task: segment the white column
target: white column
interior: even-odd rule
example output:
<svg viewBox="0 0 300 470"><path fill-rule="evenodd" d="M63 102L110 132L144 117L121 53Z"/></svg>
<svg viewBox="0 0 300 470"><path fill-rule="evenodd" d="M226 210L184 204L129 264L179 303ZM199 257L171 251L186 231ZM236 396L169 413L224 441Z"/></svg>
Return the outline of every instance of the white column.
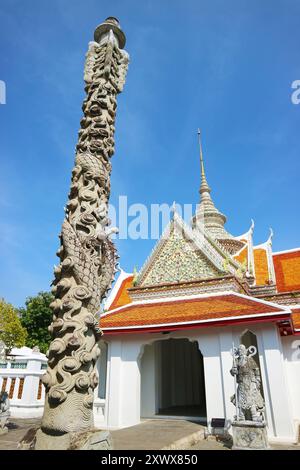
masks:
<svg viewBox="0 0 300 470"><path fill-rule="evenodd" d="M140 364L141 378L141 417L153 417L156 412L156 381L155 358L155 349L156 343L150 345L146 345L144 351Z"/></svg>
<svg viewBox="0 0 300 470"><path fill-rule="evenodd" d="M41 375L41 360L28 359L26 373L24 382L22 398L22 406L37 406L41 402L37 398L39 383Z"/></svg>
<svg viewBox="0 0 300 470"><path fill-rule="evenodd" d="M208 424L212 418L220 418L225 417L224 398L223 394L222 375L219 338L217 333L208 333L198 338L199 349L203 355L204 367L205 383L207 418Z"/></svg>
<svg viewBox="0 0 300 470"><path fill-rule="evenodd" d="M141 345L140 341L135 341L131 339L125 339L122 343L122 358L121 381L121 387L119 391L121 395L120 423L122 427L132 426L140 423L141 385L141 378L139 362L139 357L141 349Z"/></svg>
<svg viewBox="0 0 300 470"><path fill-rule="evenodd" d="M105 413L107 417L107 424L108 428L117 428L121 426L121 408L120 410L122 389L121 387L122 383L121 381L122 363L121 354L122 356L122 344L121 340L114 339L110 342L108 354L109 358L108 369L109 367L109 373L107 378L108 382L107 387L107 396L106 405L107 409Z"/></svg>
<svg viewBox="0 0 300 470"><path fill-rule="evenodd" d="M155 414L159 412L159 408L161 407L162 403L162 391L161 376L162 372L161 367L162 357L161 344L163 344L159 341L154 343L155 367Z"/></svg>
<svg viewBox="0 0 300 470"><path fill-rule="evenodd" d="M295 434L289 398L287 391L287 387L280 340L278 331L276 325L269 325L262 329L262 338L264 349L264 358L266 374L266 378L271 411L273 419L275 437L284 440L290 441L295 438Z"/></svg>
<svg viewBox="0 0 300 470"><path fill-rule="evenodd" d="M97 369L99 377L99 382L98 386L94 389L94 404L93 408L94 422L94 426L101 429L106 424L105 419L105 407L107 402L106 399L107 377L108 361L108 357L107 353L108 349L108 343L101 341L99 345L101 352L100 356L96 364Z"/></svg>
<svg viewBox="0 0 300 470"><path fill-rule="evenodd" d="M275 427L271 401L270 398L269 385L267 373L267 368L266 370L267 365L265 361L264 346L262 330L264 329L264 327L256 329L258 330L256 331L253 329L252 331L256 334L259 357L260 370L261 374L262 385L265 403L265 418L267 423L268 433L269 436L275 436Z"/></svg>
<svg viewBox="0 0 300 470"><path fill-rule="evenodd" d="M300 336L282 336L281 339L287 380L288 390L291 402L292 411L293 415L293 419L300 423Z"/></svg>

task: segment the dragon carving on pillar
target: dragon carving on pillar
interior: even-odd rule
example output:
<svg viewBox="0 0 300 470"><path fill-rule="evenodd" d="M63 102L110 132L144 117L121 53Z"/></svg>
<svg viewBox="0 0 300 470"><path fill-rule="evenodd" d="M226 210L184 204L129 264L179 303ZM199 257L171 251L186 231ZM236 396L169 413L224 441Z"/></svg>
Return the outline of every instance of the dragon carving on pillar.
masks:
<svg viewBox="0 0 300 470"><path fill-rule="evenodd" d="M112 283L116 271L117 255L110 236L115 229L109 227L108 206L110 191L111 158L114 153L115 120L117 104L116 97L123 89L129 60L127 52L123 50L125 43L125 37L116 18L109 18L95 30L95 41L91 42L87 53L84 74L86 97L83 104L83 116L76 149L75 167L72 172L71 186L60 237L61 244L57 254L61 261L54 271L55 277L52 290L55 298L51 305L53 313L53 321L49 328L53 338L48 351L48 368L42 379L46 389L45 408L41 427L41 431L49 436L88 430L93 427L93 408L94 390L98 383L98 377L95 364L100 352L98 342L102 334L98 325L97 312Z"/></svg>

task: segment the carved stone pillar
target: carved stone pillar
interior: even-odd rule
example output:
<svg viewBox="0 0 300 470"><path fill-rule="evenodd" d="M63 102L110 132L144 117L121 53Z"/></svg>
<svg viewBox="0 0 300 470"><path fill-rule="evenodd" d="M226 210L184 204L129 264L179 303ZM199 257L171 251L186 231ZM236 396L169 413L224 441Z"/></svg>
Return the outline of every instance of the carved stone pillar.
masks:
<svg viewBox="0 0 300 470"><path fill-rule="evenodd" d="M98 375L94 364L100 352L97 343L102 335L96 315L100 308L100 304L112 283L116 269L116 251L109 236L114 229L109 228L108 207L110 188L111 158L114 152L115 117L117 104L116 97L123 89L129 58L128 54L124 51L125 37L120 28L118 20L111 17L95 29L94 42L89 43L84 72L86 97L83 104L83 114L76 152L75 166L72 172L72 179L68 202L60 236L61 245L58 251L60 262L54 272L55 278L52 289L55 299L51 305L53 312L53 321L49 328L53 336L48 353L48 368L42 379L46 389L45 407L41 428L37 434L36 449L76 448L75 441L86 432L93 429L93 406L94 390L98 383ZM79 447L86 448L82 438Z"/></svg>

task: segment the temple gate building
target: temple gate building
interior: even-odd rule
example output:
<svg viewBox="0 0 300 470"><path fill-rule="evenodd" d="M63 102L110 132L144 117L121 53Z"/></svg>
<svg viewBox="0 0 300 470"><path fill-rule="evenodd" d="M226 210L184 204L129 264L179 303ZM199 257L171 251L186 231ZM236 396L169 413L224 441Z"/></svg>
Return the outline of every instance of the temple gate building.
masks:
<svg viewBox="0 0 300 470"><path fill-rule="evenodd" d="M242 236L233 236L225 230L226 217L215 207L205 173L200 145L201 175L200 202L189 226L174 209L172 217L161 238L137 275L121 272L110 294L100 321L104 336L99 366L100 382L95 403L96 424L113 429L136 425L144 418L181 417L209 424L212 418L225 418L229 430L236 411L230 399L235 392L233 378L230 373L232 365L231 348L241 343L258 347L254 357L262 376L262 393L266 404L265 417L270 440L293 442L297 439L300 420L300 318L300 248L279 252L272 251L272 233L267 241L257 246L253 244L254 223Z"/></svg>

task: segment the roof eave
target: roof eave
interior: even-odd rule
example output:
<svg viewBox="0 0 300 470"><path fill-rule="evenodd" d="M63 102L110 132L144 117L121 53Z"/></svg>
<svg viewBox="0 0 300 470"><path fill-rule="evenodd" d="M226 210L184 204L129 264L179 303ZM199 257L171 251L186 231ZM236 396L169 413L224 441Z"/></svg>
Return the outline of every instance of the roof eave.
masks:
<svg viewBox="0 0 300 470"><path fill-rule="evenodd" d="M104 334L109 335L127 334L136 333L148 333L161 332L191 329L195 329L211 327L217 327L249 323L255 322L256 323L265 323L274 322L276 323L280 321L289 319L291 322L291 313L288 311L277 312L279 313L274 312L263 314L247 315L240 317L234 317L214 319L204 320L196 322L163 324L164 325L138 325L127 327L102 328Z"/></svg>

